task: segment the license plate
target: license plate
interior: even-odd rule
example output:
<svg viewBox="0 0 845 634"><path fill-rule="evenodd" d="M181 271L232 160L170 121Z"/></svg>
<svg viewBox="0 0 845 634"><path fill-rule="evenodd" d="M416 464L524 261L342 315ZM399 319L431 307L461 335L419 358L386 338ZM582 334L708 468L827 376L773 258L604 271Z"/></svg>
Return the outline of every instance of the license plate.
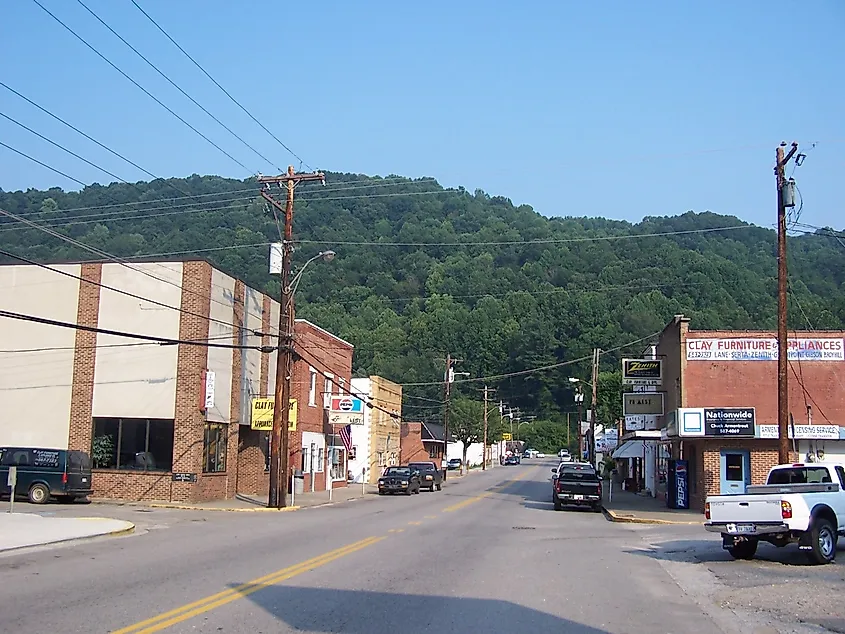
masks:
<svg viewBox="0 0 845 634"><path fill-rule="evenodd" d="M755 525L751 524L729 524L726 526L728 534L747 534L755 532Z"/></svg>
<svg viewBox="0 0 845 634"><path fill-rule="evenodd" d="M84 483L87 482L87 478L82 478L82 482Z"/></svg>
<svg viewBox="0 0 845 634"><path fill-rule="evenodd" d="M583 500L585 496L576 494L576 495L573 496L573 499L578 500Z"/></svg>

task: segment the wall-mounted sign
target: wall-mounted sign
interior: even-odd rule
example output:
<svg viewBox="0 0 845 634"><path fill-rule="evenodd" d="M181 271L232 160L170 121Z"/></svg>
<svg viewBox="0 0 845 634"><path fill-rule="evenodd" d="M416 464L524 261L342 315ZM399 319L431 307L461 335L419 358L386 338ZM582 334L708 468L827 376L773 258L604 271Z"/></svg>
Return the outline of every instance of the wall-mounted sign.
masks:
<svg viewBox="0 0 845 634"><path fill-rule="evenodd" d="M635 414L625 416L624 422L625 430L628 431L653 430L657 430L657 415Z"/></svg>
<svg viewBox="0 0 845 634"><path fill-rule="evenodd" d="M659 392L648 393L646 392L623 393L623 413L626 417L630 415L662 415L664 412L664 404L663 393Z"/></svg>
<svg viewBox="0 0 845 634"><path fill-rule="evenodd" d="M755 407L726 407L724 408L683 408L678 410L677 417L677 423L678 435L682 437L712 437L755 438Z"/></svg>
<svg viewBox="0 0 845 634"><path fill-rule="evenodd" d="M794 425L789 425L788 434L789 439L799 439L840 440L840 427L837 425L826 425L796 424ZM775 439L778 438L778 425L759 425L759 438Z"/></svg>
<svg viewBox="0 0 845 634"><path fill-rule="evenodd" d="M197 473L172 473L172 482L193 483L197 482Z"/></svg>
<svg viewBox="0 0 845 634"><path fill-rule="evenodd" d="M622 359L622 383L626 385L649 385L658 386L662 384L663 362L659 359Z"/></svg>
<svg viewBox="0 0 845 634"><path fill-rule="evenodd" d="M776 361L778 357L778 347L776 338L764 337L766 338L733 338L717 339L704 338L686 339L686 357L688 361ZM788 359L798 361L845 361L845 341L841 338L789 338L788 343Z"/></svg>
<svg viewBox="0 0 845 634"><path fill-rule="evenodd" d="M348 396L332 396L330 403L330 408L332 412L352 413L358 413L360 414L364 412L364 401L359 398Z"/></svg>
<svg viewBox="0 0 845 634"><path fill-rule="evenodd" d="M755 434L755 408L704 408L705 436L714 437L754 438Z"/></svg>
<svg viewBox="0 0 845 634"><path fill-rule="evenodd" d="M252 400L251 413L251 429L259 431L272 431L272 427L274 404L274 397L268 398L255 398ZM298 408L297 399L290 399L290 405L288 423L288 431L296 431Z"/></svg>

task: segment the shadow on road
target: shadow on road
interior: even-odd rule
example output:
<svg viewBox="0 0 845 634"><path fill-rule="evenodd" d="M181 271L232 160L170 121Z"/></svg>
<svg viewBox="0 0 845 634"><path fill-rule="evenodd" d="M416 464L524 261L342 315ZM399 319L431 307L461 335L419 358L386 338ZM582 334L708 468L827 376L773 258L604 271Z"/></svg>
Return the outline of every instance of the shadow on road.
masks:
<svg viewBox="0 0 845 634"><path fill-rule="evenodd" d="M241 591L252 602L292 630L312 632L343 632L349 634L377 634L391 632L439 632L443 631L492 632L530 631L541 632L565 632L569 634L608 634L607 631L578 623L508 601L431 595L420 595L364 591L297 587L260 584Z"/></svg>

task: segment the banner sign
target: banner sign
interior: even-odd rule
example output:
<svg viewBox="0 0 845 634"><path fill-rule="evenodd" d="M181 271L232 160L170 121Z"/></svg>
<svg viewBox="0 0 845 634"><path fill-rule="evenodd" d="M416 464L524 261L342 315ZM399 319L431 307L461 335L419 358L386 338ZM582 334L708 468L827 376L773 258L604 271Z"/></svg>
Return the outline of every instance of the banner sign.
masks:
<svg viewBox="0 0 845 634"><path fill-rule="evenodd" d="M840 440L839 426L835 425L790 424L788 430L788 437L791 439L809 439ZM759 430L759 438L765 438L774 439L778 438L778 425L760 425Z"/></svg>
<svg viewBox="0 0 845 634"><path fill-rule="evenodd" d="M274 406L274 398L256 398L252 399L251 410L251 429L259 431L272 431L272 427ZM288 431L296 431L298 408L297 399L290 399L290 404L288 426Z"/></svg>
<svg viewBox="0 0 845 634"><path fill-rule="evenodd" d="M686 357L688 361L776 361L778 357L777 338L736 338L714 339L704 338L686 339ZM841 338L822 338L789 338L788 343L788 359L796 361L845 361L845 341Z"/></svg>
<svg viewBox="0 0 845 634"><path fill-rule="evenodd" d="M644 359L622 359L622 383L626 385L649 385L658 386L662 384L662 360Z"/></svg>

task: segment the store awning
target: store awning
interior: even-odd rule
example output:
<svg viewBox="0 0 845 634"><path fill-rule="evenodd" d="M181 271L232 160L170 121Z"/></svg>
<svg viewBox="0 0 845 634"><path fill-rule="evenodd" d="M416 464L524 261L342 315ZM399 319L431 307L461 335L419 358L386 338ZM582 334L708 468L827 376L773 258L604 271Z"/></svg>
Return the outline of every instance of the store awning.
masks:
<svg viewBox="0 0 845 634"><path fill-rule="evenodd" d="M612 459L623 459L642 458L644 454L644 441L638 440L632 440L625 442L616 449L612 455Z"/></svg>

